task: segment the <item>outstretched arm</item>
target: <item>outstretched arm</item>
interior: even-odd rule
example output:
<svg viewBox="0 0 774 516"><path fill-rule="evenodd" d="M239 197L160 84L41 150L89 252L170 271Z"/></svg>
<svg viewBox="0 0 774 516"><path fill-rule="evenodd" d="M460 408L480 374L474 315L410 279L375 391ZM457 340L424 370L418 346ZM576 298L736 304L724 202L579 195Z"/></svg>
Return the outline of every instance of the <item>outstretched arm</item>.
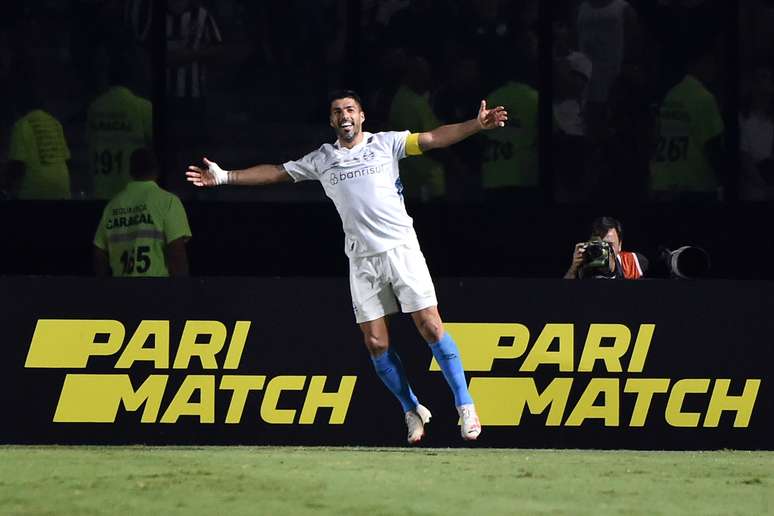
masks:
<svg viewBox="0 0 774 516"><path fill-rule="evenodd" d="M507 112L503 106L499 106L491 110L486 108L486 101L482 100L477 118L460 123L441 126L429 132L424 132L419 134L419 144L422 150L426 151L431 149L448 147L482 130L493 129L499 127L504 127L507 120Z"/></svg>
<svg viewBox="0 0 774 516"><path fill-rule="evenodd" d="M186 173L188 181L199 187L209 187L227 184L232 185L263 185L287 181L292 179L282 165L258 165L241 170L224 170L216 163L204 157L203 162L206 168L190 165Z"/></svg>

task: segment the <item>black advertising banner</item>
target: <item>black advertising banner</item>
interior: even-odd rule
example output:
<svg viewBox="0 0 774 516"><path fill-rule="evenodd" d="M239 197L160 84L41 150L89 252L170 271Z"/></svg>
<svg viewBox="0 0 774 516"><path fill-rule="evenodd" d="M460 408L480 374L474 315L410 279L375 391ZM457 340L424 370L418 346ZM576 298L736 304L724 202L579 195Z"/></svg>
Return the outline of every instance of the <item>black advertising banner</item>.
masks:
<svg viewBox="0 0 774 516"><path fill-rule="evenodd" d="M137 280L29 277L0 279L4 360L0 361L4 423L0 428L1 443L404 445L405 427L400 406L376 376L353 317L346 279L332 278ZM774 282L585 281L492 279L439 279L436 285L445 326L458 345L484 430L475 446L661 449L774 449L773 395L769 380L774 361ZM405 314L391 318L391 344L399 353L420 401L434 412L424 444L441 447L463 445L451 394L429 350Z"/></svg>

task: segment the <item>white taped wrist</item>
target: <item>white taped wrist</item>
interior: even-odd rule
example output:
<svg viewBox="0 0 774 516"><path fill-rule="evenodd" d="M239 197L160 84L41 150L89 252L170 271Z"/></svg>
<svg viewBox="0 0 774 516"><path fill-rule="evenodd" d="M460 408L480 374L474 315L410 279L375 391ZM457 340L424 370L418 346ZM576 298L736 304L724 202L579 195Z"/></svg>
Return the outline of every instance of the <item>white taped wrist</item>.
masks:
<svg viewBox="0 0 774 516"><path fill-rule="evenodd" d="M209 172L213 175L216 185L224 185L229 183L229 171L224 170L216 163L211 162L208 167Z"/></svg>

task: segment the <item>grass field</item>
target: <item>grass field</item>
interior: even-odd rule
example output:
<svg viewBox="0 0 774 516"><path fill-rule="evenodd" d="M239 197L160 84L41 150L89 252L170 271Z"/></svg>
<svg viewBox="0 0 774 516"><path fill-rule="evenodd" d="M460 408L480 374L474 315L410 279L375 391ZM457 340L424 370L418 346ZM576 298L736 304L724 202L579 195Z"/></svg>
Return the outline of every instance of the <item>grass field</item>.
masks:
<svg viewBox="0 0 774 516"><path fill-rule="evenodd" d="M280 515L331 514L397 515L614 514L732 514L747 515L774 514L774 452L646 452L558 450L241 447L39 447L5 446L0 447L0 514L257 514Z"/></svg>

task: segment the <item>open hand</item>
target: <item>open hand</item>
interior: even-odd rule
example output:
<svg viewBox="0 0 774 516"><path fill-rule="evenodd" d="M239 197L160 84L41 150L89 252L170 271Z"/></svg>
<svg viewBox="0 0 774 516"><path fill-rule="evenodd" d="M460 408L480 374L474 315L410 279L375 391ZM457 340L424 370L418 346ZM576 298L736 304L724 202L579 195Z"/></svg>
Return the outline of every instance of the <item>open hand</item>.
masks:
<svg viewBox="0 0 774 516"><path fill-rule="evenodd" d="M478 121L482 128L483 129L492 129L498 127L504 127L508 117L507 112L503 106L499 106L492 109L487 109L486 100L482 100L478 114Z"/></svg>
<svg viewBox="0 0 774 516"><path fill-rule="evenodd" d="M225 171L216 163L211 161L204 157L203 162L207 168L203 168L193 165L189 165L186 175L186 179L190 182L199 187L211 187L227 183L227 171Z"/></svg>

